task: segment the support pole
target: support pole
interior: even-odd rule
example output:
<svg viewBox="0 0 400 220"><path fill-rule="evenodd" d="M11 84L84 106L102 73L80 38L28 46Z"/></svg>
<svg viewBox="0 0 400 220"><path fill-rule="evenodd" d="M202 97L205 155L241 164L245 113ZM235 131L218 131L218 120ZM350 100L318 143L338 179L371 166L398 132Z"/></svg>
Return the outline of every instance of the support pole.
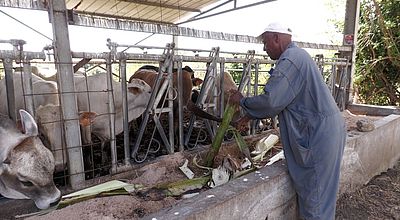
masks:
<svg viewBox="0 0 400 220"><path fill-rule="evenodd" d="M122 91L121 90L122 96L122 102L123 118L124 138L124 162L126 165L130 164L130 158L129 133L129 114L128 116L129 108L127 96L126 71L127 73L126 66L127 68L126 61L127 61L123 53L120 57L120 61L119 65L120 65L121 87Z"/></svg>
<svg viewBox="0 0 400 220"><path fill-rule="evenodd" d="M23 82L22 82L24 90L24 95L25 109L34 117L35 117L35 113L34 109L38 107L39 106L34 106L33 95L32 78L32 74L30 62L29 62L26 60L24 60L23 63Z"/></svg>
<svg viewBox="0 0 400 220"><path fill-rule="evenodd" d="M346 10L345 17L344 32L343 45L352 46L352 51L340 51L340 58L346 58L350 60L350 65L348 66L347 73L348 82L346 95L345 99L347 100L346 106L353 102L353 82L352 80L354 76L355 66L355 62L357 46L357 35L359 19L360 7L360 0L346 0ZM343 110L344 106L340 109Z"/></svg>
<svg viewBox="0 0 400 220"><path fill-rule="evenodd" d="M53 30L54 48L54 54L57 71L59 75L58 80L64 124L65 136L65 140L68 156L68 166L70 177L70 184L73 189L78 188L78 185L84 181L84 167L83 162L80 131L78 117L78 111L74 83L71 52L70 47L67 17L67 13L65 0L59 0L57 1L48 1L49 5L49 15Z"/></svg>
<svg viewBox="0 0 400 220"><path fill-rule="evenodd" d="M112 65L112 61L113 63L112 56L113 56L111 52L110 52L108 58L106 62L107 91L108 99L108 106L110 135L110 139L111 159L111 172L114 173L116 172L117 164L117 157L115 133L115 115L114 96L113 97L114 90L112 82L113 82Z"/></svg>
<svg viewBox="0 0 400 220"><path fill-rule="evenodd" d="M7 98L8 114L10 118L14 121L16 121L15 99L14 90L14 83L12 65L12 59L8 58L4 58L6 59L3 59L3 64L5 71L5 76L6 88Z"/></svg>

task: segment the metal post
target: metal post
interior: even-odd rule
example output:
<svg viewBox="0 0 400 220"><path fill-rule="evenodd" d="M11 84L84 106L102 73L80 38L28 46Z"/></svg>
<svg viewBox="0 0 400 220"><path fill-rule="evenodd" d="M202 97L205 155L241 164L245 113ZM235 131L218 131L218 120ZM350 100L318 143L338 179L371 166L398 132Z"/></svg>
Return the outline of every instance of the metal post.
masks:
<svg viewBox="0 0 400 220"><path fill-rule="evenodd" d="M352 45L352 51L348 52L340 51L340 57L350 59L350 64L347 71L347 78L349 83L347 86L348 91L345 97L346 99L346 105L353 102L353 82L352 80L354 75L355 67L355 62L357 46L357 34L359 19L360 4L360 0L346 0L346 11L345 15L344 34L343 45Z"/></svg>
<svg viewBox="0 0 400 220"><path fill-rule="evenodd" d="M217 97L213 96L214 103L207 103L205 102L210 91L213 92L215 91L215 85L220 82L215 82L216 74L217 76L217 71L216 64L219 59L219 47L215 47L210 51L209 58L211 58L207 61L206 70L206 74L204 80L201 87L199 96L195 104L196 105L201 108L206 107L207 109L212 108L215 115L216 104L216 98ZM190 137L192 134L196 117L193 113L190 117L189 127L186 135L184 145L189 146ZM206 128L210 136L212 137L215 135L216 129L215 122L213 128L208 120L204 120Z"/></svg>
<svg viewBox="0 0 400 220"><path fill-rule="evenodd" d="M179 151L183 151L184 150L183 129L183 106L182 102L183 98L183 91L182 63L182 59L179 55L177 63L177 71L178 91L178 111L179 135Z"/></svg>
<svg viewBox="0 0 400 220"><path fill-rule="evenodd" d="M168 68L168 78L167 76L169 86L168 87L168 107L172 110L168 112L169 128L169 145L170 149L167 151L171 154L172 153L174 153L174 121L173 116L174 118L173 101L174 97L173 84L173 55L174 57L173 47L171 50L171 55L172 59L170 59L170 62Z"/></svg>
<svg viewBox="0 0 400 220"><path fill-rule="evenodd" d="M117 162L116 142L115 137L115 111L114 100L113 91L112 80L113 82L112 76L113 78L112 71L112 54L110 51L106 64L107 89L108 99L108 107L110 131L110 137L111 159L111 173L116 172Z"/></svg>
<svg viewBox="0 0 400 220"><path fill-rule="evenodd" d="M258 88L259 72L259 59L257 59L255 63L255 68L254 87L253 85L254 90L253 95L256 96L258 95ZM253 135L257 132L256 131L257 123L259 123L259 120L253 120L250 133Z"/></svg>
<svg viewBox="0 0 400 220"><path fill-rule="evenodd" d="M220 89L219 93L220 97L220 102L218 103L219 107L219 116L222 118L224 114L224 107L225 109L224 103L225 95L223 91L224 91L224 87L225 85L224 81L225 77L225 69L224 71L225 65L225 60L222 56L220 63Z"/></svg>
<svg viewBox="0 0 400 220"><path fill-rule="evenodd" d="M69 162L68 164L70 175L70 184L72 188L77 188L79 183L83 182L85 180L84 175L84 169L82 153L80 129L79 130L78 112L74 85L73 74L72 61L69 38L66 7L65 0L60 0L56 1L48 1L49 5L49 15L53 30L54 48L54 54L57 70L59 75L58 80L59 88L61 99L63 117L64 121L65 137Z"/></svg>
<svg viewBox="0 0 400 220"><path fill-rule="evenodd" d="M35 116L35 110L34 112L35 107L39 107L38 106L34 106L33 98L32 79L32 74L30 62L24 61L23 66L23 86L25 94L22 95L24 95L25 105L25 109L33 116Z"/></svg>
<svg viewBox="0 0 400 220"><path fill-rule="evenodd" d="M6 59L3 59L3 65L5 69L5 76L6 88L7 98L8 114L11 119L15 121L16 121L15 99L14 90L14 83L12 65L12 59L8 58L4 58Z"/></svg>
<svg viewBox="0 0 400 220"><path fill-rule="evenodd" d="M129 121L128 114L129 108L127 99L127 95L126 74L126 60L123 54L121 54L120 61L120 69L122 96L123 118L124 138L124 152L125 164L129 164L130 162L130 155L129 136Z"/></svg>
<svg viewBox="0 0 400 220"><path fill-rule="evenodd" d="M139 132L137 136L131 153L131 157L138 162L142 162L146 159L140 160L137 157L137 153L145 131L150 114L153 113L153 118L154 122L162 140L168 151L173 147L173 142L169 143L167 139L164 131L159 120L157 113L168 112L172 112L172 107L170 104L166 111L163 108L159 109L157 107L162 96L167 88L167 84L169 84L169 79L164 81L161 85L162 78L167 68L170 76L172 72L172 67L173 57L172 50L174 46L173 44L168 44L163 53L159 66L160 66L158 75L153 88L147 107L142 116L142 120ZM149 149L151 144L147 146ZM167 67L171 66L171 69ZM168 88L169 91L172 88ZM172 153L171 151L167 153Z"/></svg>

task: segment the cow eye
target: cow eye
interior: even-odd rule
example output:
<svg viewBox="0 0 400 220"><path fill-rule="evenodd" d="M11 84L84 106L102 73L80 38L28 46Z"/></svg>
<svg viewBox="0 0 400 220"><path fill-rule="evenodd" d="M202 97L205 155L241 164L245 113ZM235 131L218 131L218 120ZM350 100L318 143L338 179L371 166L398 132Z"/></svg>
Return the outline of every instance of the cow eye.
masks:
<svg viewBox="0 0 400 220"><path fill-rule="evenodd" d="M21 181L22 184L26 187L32 187L34 184L32 182L28 181Z"/></svg>

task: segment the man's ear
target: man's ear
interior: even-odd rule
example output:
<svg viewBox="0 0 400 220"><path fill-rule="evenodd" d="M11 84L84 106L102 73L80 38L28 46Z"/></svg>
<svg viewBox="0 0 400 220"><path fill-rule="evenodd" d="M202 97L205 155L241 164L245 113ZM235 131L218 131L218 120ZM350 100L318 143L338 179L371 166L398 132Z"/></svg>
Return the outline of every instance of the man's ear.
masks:
<svg viewBox="0 0 400 220"><path fill-rule="evenodd" d="M273 35L273 42L278 43L279 45L280 39L280 35L275 33Z"/></svg>

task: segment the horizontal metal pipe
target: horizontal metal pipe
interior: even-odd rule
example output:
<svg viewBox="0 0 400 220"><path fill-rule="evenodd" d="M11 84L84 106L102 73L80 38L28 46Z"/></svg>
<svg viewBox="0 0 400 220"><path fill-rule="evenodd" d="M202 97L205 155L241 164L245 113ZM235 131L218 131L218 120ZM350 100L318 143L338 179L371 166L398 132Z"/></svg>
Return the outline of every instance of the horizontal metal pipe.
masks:
<svg viewBox="0 0 400 220"><path fill-rule="evenodd" d="M45 60L46 56L44 52L30 52L24 51L23 53L22 51L22 56L19 55L21 54L19 51L7 50L0 50L0 59L5 59L7 58L15 60L22 59L27 60L36 59L40 59Z"/></svg>

